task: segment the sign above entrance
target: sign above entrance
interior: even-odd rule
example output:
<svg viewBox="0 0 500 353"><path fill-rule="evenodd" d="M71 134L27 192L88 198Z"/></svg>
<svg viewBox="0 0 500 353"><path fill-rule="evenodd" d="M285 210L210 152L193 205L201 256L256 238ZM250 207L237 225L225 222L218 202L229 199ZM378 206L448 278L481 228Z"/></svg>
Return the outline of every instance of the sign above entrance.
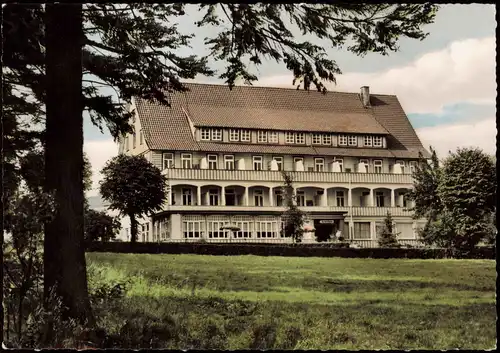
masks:
<svg viewBox="0 0 500 353"><path fill-rule="evenodd" d="M322 224L333 224L336 222L333 220L320 220L319 223Z"/></svg>

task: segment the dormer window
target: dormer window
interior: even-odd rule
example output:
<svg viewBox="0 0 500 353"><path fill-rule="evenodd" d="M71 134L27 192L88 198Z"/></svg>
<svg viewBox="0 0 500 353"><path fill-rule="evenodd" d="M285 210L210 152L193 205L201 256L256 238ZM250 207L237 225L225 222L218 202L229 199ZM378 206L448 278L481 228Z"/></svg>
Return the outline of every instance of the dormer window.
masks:
<svg viewBox="0 0 500 353"><path fill-rule="evenodd" d="M296 133L295 140L296 138L296 143L299 144L305 144L305 133Z"/></svg>
<svg viewBox="0 0 500 353"><path fill-rule="evenodd" d="M372 147L373 145L373 137L371 136L364 136L364 146L368 147Z"/></svg>
<svg viewBox="0 0 500 353"><path fill-rule="evenodd" d="M331 145L332 143L332 136L329 134L323 134L322 139L322 144L325 145Z"/></svg>
<svg viewBox="0 0 500 353"><path fill-rule="evenodd" d="M338 144L341 146L347 146L348 142L348 138L347 135L339 135L339 139Z"/></svg>
<svg viewBox="0 0 500 353"><path fill-rule="evenodd" d="M221 141L222 139L222 129L212 129L212 140L217 141Z"/></svg>
<svg viewBox="0 0 500 353"><path fill-rule="evenodd" d="M357 146L357 136L351 135L349 135L348 138L348 145L351 146Z"/></svg>
<svg viewBox="0 0 500 353"><path fill-rule="evenodd" d="M382 147L383 145L383 138L380 136L374 136L373 139L373 147Z"/></svg>
<svg viewBox="0 0 500 353"><path fill-rule="evenodd" d="M229 140L235 142L239 141L240 131L237 129L230 129L229 132Z"/></svg>
<svg viewBox="0 0 500 353"><path fill-rule="evenodd" d="M202 128L201 131L201 140L205 141L209 141L210 139L210 132L211 132L209 128Z"/></svg>
<svg viewBox="0 0 500 353"><path fill-rule="evenodd" d="M312 144L316 145L320 145L322 142L322 135L318 133L313 133L312 138Z"/></svg>
<svg viewBox="0 0 500 353"><path fill-rule="evenodd" d="M269 131L268 136L268 142L271 143L278 143L278 132L276 131Z"/></svg>
<svg viewBox="0 0 500 353"><path fill-rule="evenodd" d="M288 144L293 144L295 141L294 137L294 133L292 132L285 132L285 142Z"/></svg>
<svg viewBox="0 0 500 353"><path fill-rule="evenodd" d="M260 143L265 143L269 140L268 139L267 131L263 130L259 130L257 133L257 141Z"/></svg>
<svg viewBox="0 0 500 353"><path fill-rule="evenodd" d="M243 142L249 142L251 141L251 137L250 132L249 130L240 130L240 140Z"/></svg>

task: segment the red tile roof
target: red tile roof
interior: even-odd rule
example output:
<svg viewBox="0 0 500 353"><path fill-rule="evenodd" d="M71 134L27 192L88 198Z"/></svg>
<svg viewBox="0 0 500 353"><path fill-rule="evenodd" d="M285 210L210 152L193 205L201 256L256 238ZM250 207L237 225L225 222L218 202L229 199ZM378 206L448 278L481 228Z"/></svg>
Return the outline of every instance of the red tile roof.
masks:
<svg viewBox="0 0 500 353"><path fill-rule="evenodd" d="M142 125L149 148L153 150L173 150L299 154L310 154L384 157L417 158L419 150L428 155L410 123L396 96L382 95L371 95L371 107L365 109L357 93L330 92L324 94L313 91L266 87L246 86L235 86L232 91L224 85L184 83L190 91L171 93L171 107L135 98L136 109ZM195 126L204 126L305 131L386 134L388 142L388 150L360 148L340 148L270 145L213 143L195 141L191 128L191 123Z"/></svg>

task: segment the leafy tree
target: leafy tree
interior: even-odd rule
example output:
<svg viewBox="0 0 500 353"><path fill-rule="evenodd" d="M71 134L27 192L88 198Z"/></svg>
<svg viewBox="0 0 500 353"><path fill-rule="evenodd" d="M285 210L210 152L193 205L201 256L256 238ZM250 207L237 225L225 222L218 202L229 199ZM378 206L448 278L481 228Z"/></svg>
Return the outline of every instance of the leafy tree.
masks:
<svg viewBox="0 0 500 353"><path fill-rule="evenodd" d="M92 321L87 292L83 243L83 191L82 110L87 110L93 123L101 127L106 125L116 140L120 134L132 132L126 107L133 95L165 104L169 103L168 92L185 90L179 79L195 78L197 74L214 75L205 58L177 55L178 50L188 45L192 35L181 35L171 20L185 15L184 4L88 4L84 5L66 4L29 5L9 4L2 7L4 30L4 65L15 83L29 91L32 99L47 106L45 153L46 191L55 190L57 210L55 219L47 225L45 232L45 291L56 286L71 316ZM210 57L228 63L227 70L219 75L231 86L240 78L250 83L258 78L247 70L246 60L257 66L267 57L282 63L293 73L294 82L299 79L307 90L313 83L318 90L326 91L321 79L334 82L340 70L334 61L326 57L325 46L295 39L292 31L294 26L304 34L328 41L331 46L341 48L349 39L352 45L346 48L359 56L371 51L385 54L398 49L397 42L402 36L422 40L427 35L420 27L434 21L436 5L342 4L203 4L196 7L204 15L198 26L217 26L219 32L215 37L205 39L212 52ZM118 104L104 90L105 86L117 92Z"/></svg>
<svg viewBox="0 0 500 353"><path fill-rule="evenodd" d="M121 214L126 215L130 218L131 230L131 242L135 243L137 239L138 227L137 218L150 213L161 210L162 207L166 200L166 178L159 169L149 162L142 156L130 156L121 154L108 161L102 171L103 179L100 183L100 193L104 199L110 203L109 208L120 211Z"/></svg>
<svg viewBox="0 0 500 353"><path fill-rule="evenodd" d="M400 233L396 233L394 229L394 222L391 213L388 211L386 216L384 220L384 224L379 234L378 241L379 246L384 248L397 247L401 247L397 240L397 235Z"/></svg>
<svg viewBox="0 0 500 353"><path fill-rule="evenodd" d="M297 207L296 197L293 186L293 177L288 173L282 170L282 175L284 180L284 184L282 188L282 193L284 197L284 202L286 209L281 215L285 236L287 237L291 237L294 242L301 243L304 231L303 229L305 213Z"/></svg>
<svg viewBox="0 0 500 353"><path fill-rule="evenodd" d="M114 239L118 233L121 227L120 221L117 218L110 216L103 211L99 211L88 209L85 213L85 241L87 242L100 241L107 242Z"/></svg>

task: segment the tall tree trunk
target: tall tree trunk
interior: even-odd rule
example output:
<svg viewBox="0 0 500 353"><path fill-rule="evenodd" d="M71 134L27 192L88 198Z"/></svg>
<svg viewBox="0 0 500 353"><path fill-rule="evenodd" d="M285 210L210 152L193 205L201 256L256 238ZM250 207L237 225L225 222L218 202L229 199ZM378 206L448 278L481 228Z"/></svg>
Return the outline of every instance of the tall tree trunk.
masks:
<svg viewBox="0 0 500 353"><path fill-rule="evenodd" d="M83 184L83 128L82 77L82 49L83 41L82 4L46 4L46 77L47 81L45 165L46 189L55 193L56 206L55 219L46 225L44 247L44 294L46 299L53 287L56 294L61 297L63 305L68 308L64 316L76 319L81 323L94 324L88 293L84 245L83 212L84 201Z"/></svg>
<svg viewBox="0 0 500 353"><path fill-rule="evenodd" d="M132 243L136 243L137 239L137 231L138 223L135 217L135 215L131 214L129 215L131 226L131 237L130 242Z"/></svg>

